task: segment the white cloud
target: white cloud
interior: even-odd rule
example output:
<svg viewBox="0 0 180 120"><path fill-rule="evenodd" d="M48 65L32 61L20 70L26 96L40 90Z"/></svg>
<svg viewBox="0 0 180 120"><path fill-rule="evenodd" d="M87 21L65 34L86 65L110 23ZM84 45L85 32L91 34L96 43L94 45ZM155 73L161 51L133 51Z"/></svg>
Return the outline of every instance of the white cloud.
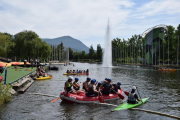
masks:
<svg viewBox="0 0 180 120"><path fill-rule="evenodd" d="M140 13L137 15L142 15L148 17L148 16L152 16L160 14L175 14L180 13L180 9L179 8L180 4L180 0L154 0L152 1L147 3L142 6L143 7L138 8L136 12Z"/></svg>
<svg viewBox="0 0 180 120"><path fill-rule="evenodd" d="M110 17L112 38L120 37L121 39L130 37L135 34L140 34L149 28L159 24L168 24L177 25L179 21L180 11L179 7L180 5L180 0L154 0L141 4L132 2L131 0L50 0L31 0L27 1L23 0L0 0L0 17L1 20L0 25L1 27L0 32L7 32L13 34L15 34L23 30L32 30L36 32L41 38L54 38L69 35L75 38L80 40L84 43L89 47L92 43L95 48L97 44L102 44L101 46L103 47L105 36L108 18ZM167 15L171 15L171 17L164 17L165 13ZM156 16L159 15L159 17Z"/></svg>

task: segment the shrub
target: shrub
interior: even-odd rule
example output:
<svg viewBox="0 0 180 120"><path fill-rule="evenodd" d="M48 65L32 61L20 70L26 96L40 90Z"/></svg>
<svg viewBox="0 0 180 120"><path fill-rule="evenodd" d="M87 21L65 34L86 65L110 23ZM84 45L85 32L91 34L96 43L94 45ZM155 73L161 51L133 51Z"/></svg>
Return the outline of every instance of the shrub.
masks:
<svg viewBox="0 0 180 120"><path fill-rule="evenodd" d="M0 105L4 103L6 103L10 101L11 96L10 91L11 85L0 85Z"/></svg>

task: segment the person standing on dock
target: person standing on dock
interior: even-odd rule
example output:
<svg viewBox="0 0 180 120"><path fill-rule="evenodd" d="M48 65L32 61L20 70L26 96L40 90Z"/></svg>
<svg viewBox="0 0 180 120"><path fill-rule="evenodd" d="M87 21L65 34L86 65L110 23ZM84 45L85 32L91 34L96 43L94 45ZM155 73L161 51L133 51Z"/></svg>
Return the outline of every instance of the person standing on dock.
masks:
<svg viewBox="0 0 180 120"><path fill-rule="evenodd" d="M139 99L137 93L136 95L135 91L137 87L135 86L133 86L131 92L128 92L124 91L124 92L128 97L127 103L136 104L137 104L137 101L135 100L141 101L141 102L143 101Z"/></svg>
<svg viewBox="0 0 180 120"><path fill-rule="evenodd" d="M33 70L33 59L32 58L30 59L31 67Z"/></svg>
<svg viewBox="0 0 180 120"><path fill-rule="evenodd" d="M37 67L37 59L35 59L35 67Z"/></svg>
<svg viewBox="0 0 180 120"><path fill-rule="evenodd" d="M24 63L24 67L26 67L27 60L25 58Z"/></svg>

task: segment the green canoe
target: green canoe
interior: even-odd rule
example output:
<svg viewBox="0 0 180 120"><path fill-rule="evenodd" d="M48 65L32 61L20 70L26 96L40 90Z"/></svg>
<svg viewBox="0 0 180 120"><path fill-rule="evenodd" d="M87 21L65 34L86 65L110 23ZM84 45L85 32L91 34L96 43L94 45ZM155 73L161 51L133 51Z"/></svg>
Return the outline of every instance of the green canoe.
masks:
<svg viewBox="0 0 180 120"><path fill-rule="evenodd" d="M138 103L137 104L133 104L127 103L127 102L122 104L113 110L111 111L114 111L126 109L132 108L140 105L147 101L149 98L142 98L142 101L144 102L137 101Z"/></svg>

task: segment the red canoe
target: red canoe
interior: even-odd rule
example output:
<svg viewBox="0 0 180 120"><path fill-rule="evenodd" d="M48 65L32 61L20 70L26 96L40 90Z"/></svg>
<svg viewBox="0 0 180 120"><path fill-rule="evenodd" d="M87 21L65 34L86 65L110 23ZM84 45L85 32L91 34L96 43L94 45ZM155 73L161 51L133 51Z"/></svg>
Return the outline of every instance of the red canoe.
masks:
<svg viewBox="0 0 180 120"><path fill-rule="evenodd" d="M79 95L71 94L72 93L65 94L65 92L61 92L60 94L60 98L65 101L67 102L76 103L90 103L99 102L99 97L97 96L91 97L87 96L84 94L80 93ZM119 98L118 94L114 94L110 93L109 95L102 95L102 99L104 99L104 101L112 100L115 99L119 99ZM117 93L122 94L122 91L120 90L117 91L119 92Z"/></svg>

